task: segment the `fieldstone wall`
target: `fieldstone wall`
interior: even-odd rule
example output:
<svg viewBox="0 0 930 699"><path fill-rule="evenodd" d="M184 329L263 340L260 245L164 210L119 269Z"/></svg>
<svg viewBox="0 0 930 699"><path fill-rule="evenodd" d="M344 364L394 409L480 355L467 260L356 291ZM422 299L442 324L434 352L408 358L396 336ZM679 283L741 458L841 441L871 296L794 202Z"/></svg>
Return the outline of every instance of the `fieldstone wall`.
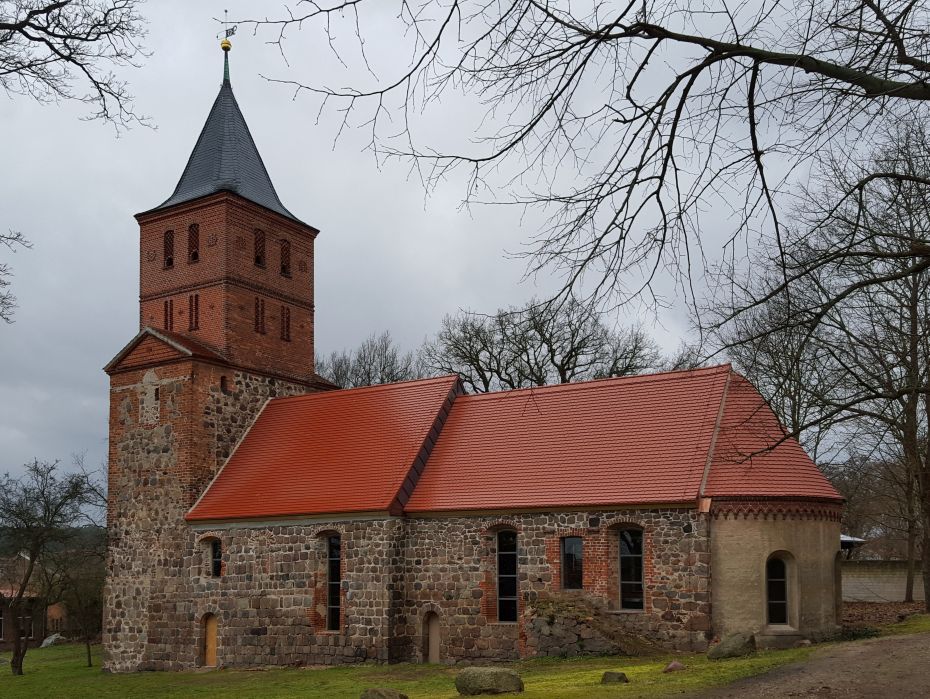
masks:
<svg viewBox="0 0 930 699"><path fill-rule="evenodd" d="M108 576L106 584L103 639L106 652L105 668L115 671L131 671L149 667L188 666L195 661L188 649L197 645L181 600L190 597L184 587L190 579L189 555L191 531L182 519L269 397L306 392L302 385L192 361L181 361L150 369L115 372L111 377L108 531ZM221 378L226 377L227 392L221 390Z"/></svg>

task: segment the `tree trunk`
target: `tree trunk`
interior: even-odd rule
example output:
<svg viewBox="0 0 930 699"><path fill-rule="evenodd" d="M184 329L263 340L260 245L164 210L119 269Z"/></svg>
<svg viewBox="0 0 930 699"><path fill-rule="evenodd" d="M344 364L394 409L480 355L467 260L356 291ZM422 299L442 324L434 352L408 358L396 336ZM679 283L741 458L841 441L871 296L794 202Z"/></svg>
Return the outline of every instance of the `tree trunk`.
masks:
<svg viewBox="0 0 930 699"><path fill-rule="evenodd" d="M907 559L906 582L904 602L909 603L914 601L913 596L916 568L916 545L917 541L916 520L910 516L907 523L907 551L906 555ZM910 511L909 515L912 515Z"/></svg>
<svg viewBox="0 0 930 699"><path fill-rule="evenodd" d="M22 676L24 659L28 644L28 639L21 638L18 620L14 620L13 625L14 634L12 655L10 663L12 674L16 676Z"/></svg>
<svg viewBox="0 0 930 699"><path fill-rule="evenodd" d="M925 510L923 525L922 550L922 562L923 582L925 597L925 612L930 613L930 493L928 493L924 500Z"/></svg>
<svg viewBox="0 0 930 699"><path fill-rule="evenodd" d="M86 652L87 667L93 667L92 659L91 644L91 639L89 635L85 634L84 637L85 642Z"/></svg>

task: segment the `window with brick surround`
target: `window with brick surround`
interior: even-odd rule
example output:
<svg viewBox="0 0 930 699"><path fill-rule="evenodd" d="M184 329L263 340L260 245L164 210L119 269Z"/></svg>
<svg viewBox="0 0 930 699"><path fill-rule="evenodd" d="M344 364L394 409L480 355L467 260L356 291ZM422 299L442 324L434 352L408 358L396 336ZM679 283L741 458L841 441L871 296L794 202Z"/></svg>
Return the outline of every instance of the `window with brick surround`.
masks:
<svg viewBox="0 0 930 699"><path fill-rule="evenodd" d="M195 263L199 261L200 247L199 224L195 223L189 226L188 231L188 259L189 263Z"/></svg>
<svg viewBox="0 0 930 699"><path fill-rule="evenodd" d="M561 547L562 589L583 589L583 545L581 537L563 537L561 541Z"/></svg>
<svg viewBox="0 0 930 699"><path fill-rule="evenodd" d="M165 270L174 266L174 230L168 230L164 232L163 249L163 262Z"/></svg>
<svg viewBox="0 0 930 699"><path fill-rule="evenodd" d="M264 231L256 229L254 232L254 264L259 267L265 267L266 263L266 237Z"/></svg>
<svg viewBox="0 0 930 699"><path fill-rule="evenodd" d="M290 242L286 240L281 240L280 245L280 273L282 276L289 277L291 276L291 249Z"/></svg>
<svg viewBox="0 0 930 699"><path fill-rule="evenodd" d="M254 321L255 331L263 334L266 332L265 317L265 300L255 296L255 316Z"/></svg>
<svg viewBox="0 0 930 699"><path fill-rule="evenodd" d="M285 341L291 341L291 329L290 308L282 304L281 309L281 339Z"/></svg>
<svg viewBox="0 0 930 699"><path fill-rule="evenodd" d="M164 307L163 311L164 313L163 326L165 330L173 331L174 313L173 302L172 298L164 301Z"/></svg>
<svg viewBox="0 0 930 699"><path fill-rule="evenodd" d="M644 602L643 531L635 528L628 528L619 530L619 562L620 608L624 610L644 610Z"/></svg>
<svg viewBox="0 0 930 699"><path fill-rule="evenodd" d="M516 622L518 614L517 549L518 536L516 531L505 530L497 533L497 588L498 622Z"/></svg>
<svg viewBox="0 0 930 699"><path fill-rule="evenodd" d="M212 577L221 577L222 571L222 543L220 539L215 538L210 541L210 569Z"/></svg>
<svg viewBox="0 0 930 699"><path fill-rule="evenodd" d="M337 535L329 535L327 539L327 607L326 628L330 631L338 631L340 627L341 599L341 537Z"/></svg>
<svg viewBox="0 0 930 699"><path fill-rule="evenodd" d="M189 330L195 330L199 329L199 294L191 294L189 297L189 307L188 311L189 323Z"/></svg>

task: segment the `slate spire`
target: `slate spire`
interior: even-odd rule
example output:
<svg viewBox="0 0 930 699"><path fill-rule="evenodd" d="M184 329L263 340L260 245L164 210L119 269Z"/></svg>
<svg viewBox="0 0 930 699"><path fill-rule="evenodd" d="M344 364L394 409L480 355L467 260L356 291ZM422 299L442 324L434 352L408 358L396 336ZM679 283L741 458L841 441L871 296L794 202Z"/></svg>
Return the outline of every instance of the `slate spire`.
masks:
<svg viewBox="0 0 930 699"><path fill-rule="evenodd" d="M283 206L276 192L233 93L229 72L229 52L231 45L227 38L221 43L224 53L224 73L222 85L174 192L168 199L152 211L156 211L222 191L232 192L250 201L295 221L301 222Z"/></svg>

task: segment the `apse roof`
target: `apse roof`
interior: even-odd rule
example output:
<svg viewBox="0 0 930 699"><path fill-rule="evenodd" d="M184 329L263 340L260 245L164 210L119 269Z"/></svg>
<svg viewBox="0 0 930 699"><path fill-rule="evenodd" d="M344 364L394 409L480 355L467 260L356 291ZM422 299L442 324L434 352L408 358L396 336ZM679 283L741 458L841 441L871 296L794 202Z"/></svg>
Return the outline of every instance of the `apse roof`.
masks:
<svg viewBox="0 0 930 699"><path fill-rule="evenodd" d="M157 211L206 196L225 191L234 193L254 203L299 223L303 223L283 205L277 194L234 95L229 77L227 52L224 59L225 63L224 78L218 94L174 192L168 199L151 211Z"/></svg>

